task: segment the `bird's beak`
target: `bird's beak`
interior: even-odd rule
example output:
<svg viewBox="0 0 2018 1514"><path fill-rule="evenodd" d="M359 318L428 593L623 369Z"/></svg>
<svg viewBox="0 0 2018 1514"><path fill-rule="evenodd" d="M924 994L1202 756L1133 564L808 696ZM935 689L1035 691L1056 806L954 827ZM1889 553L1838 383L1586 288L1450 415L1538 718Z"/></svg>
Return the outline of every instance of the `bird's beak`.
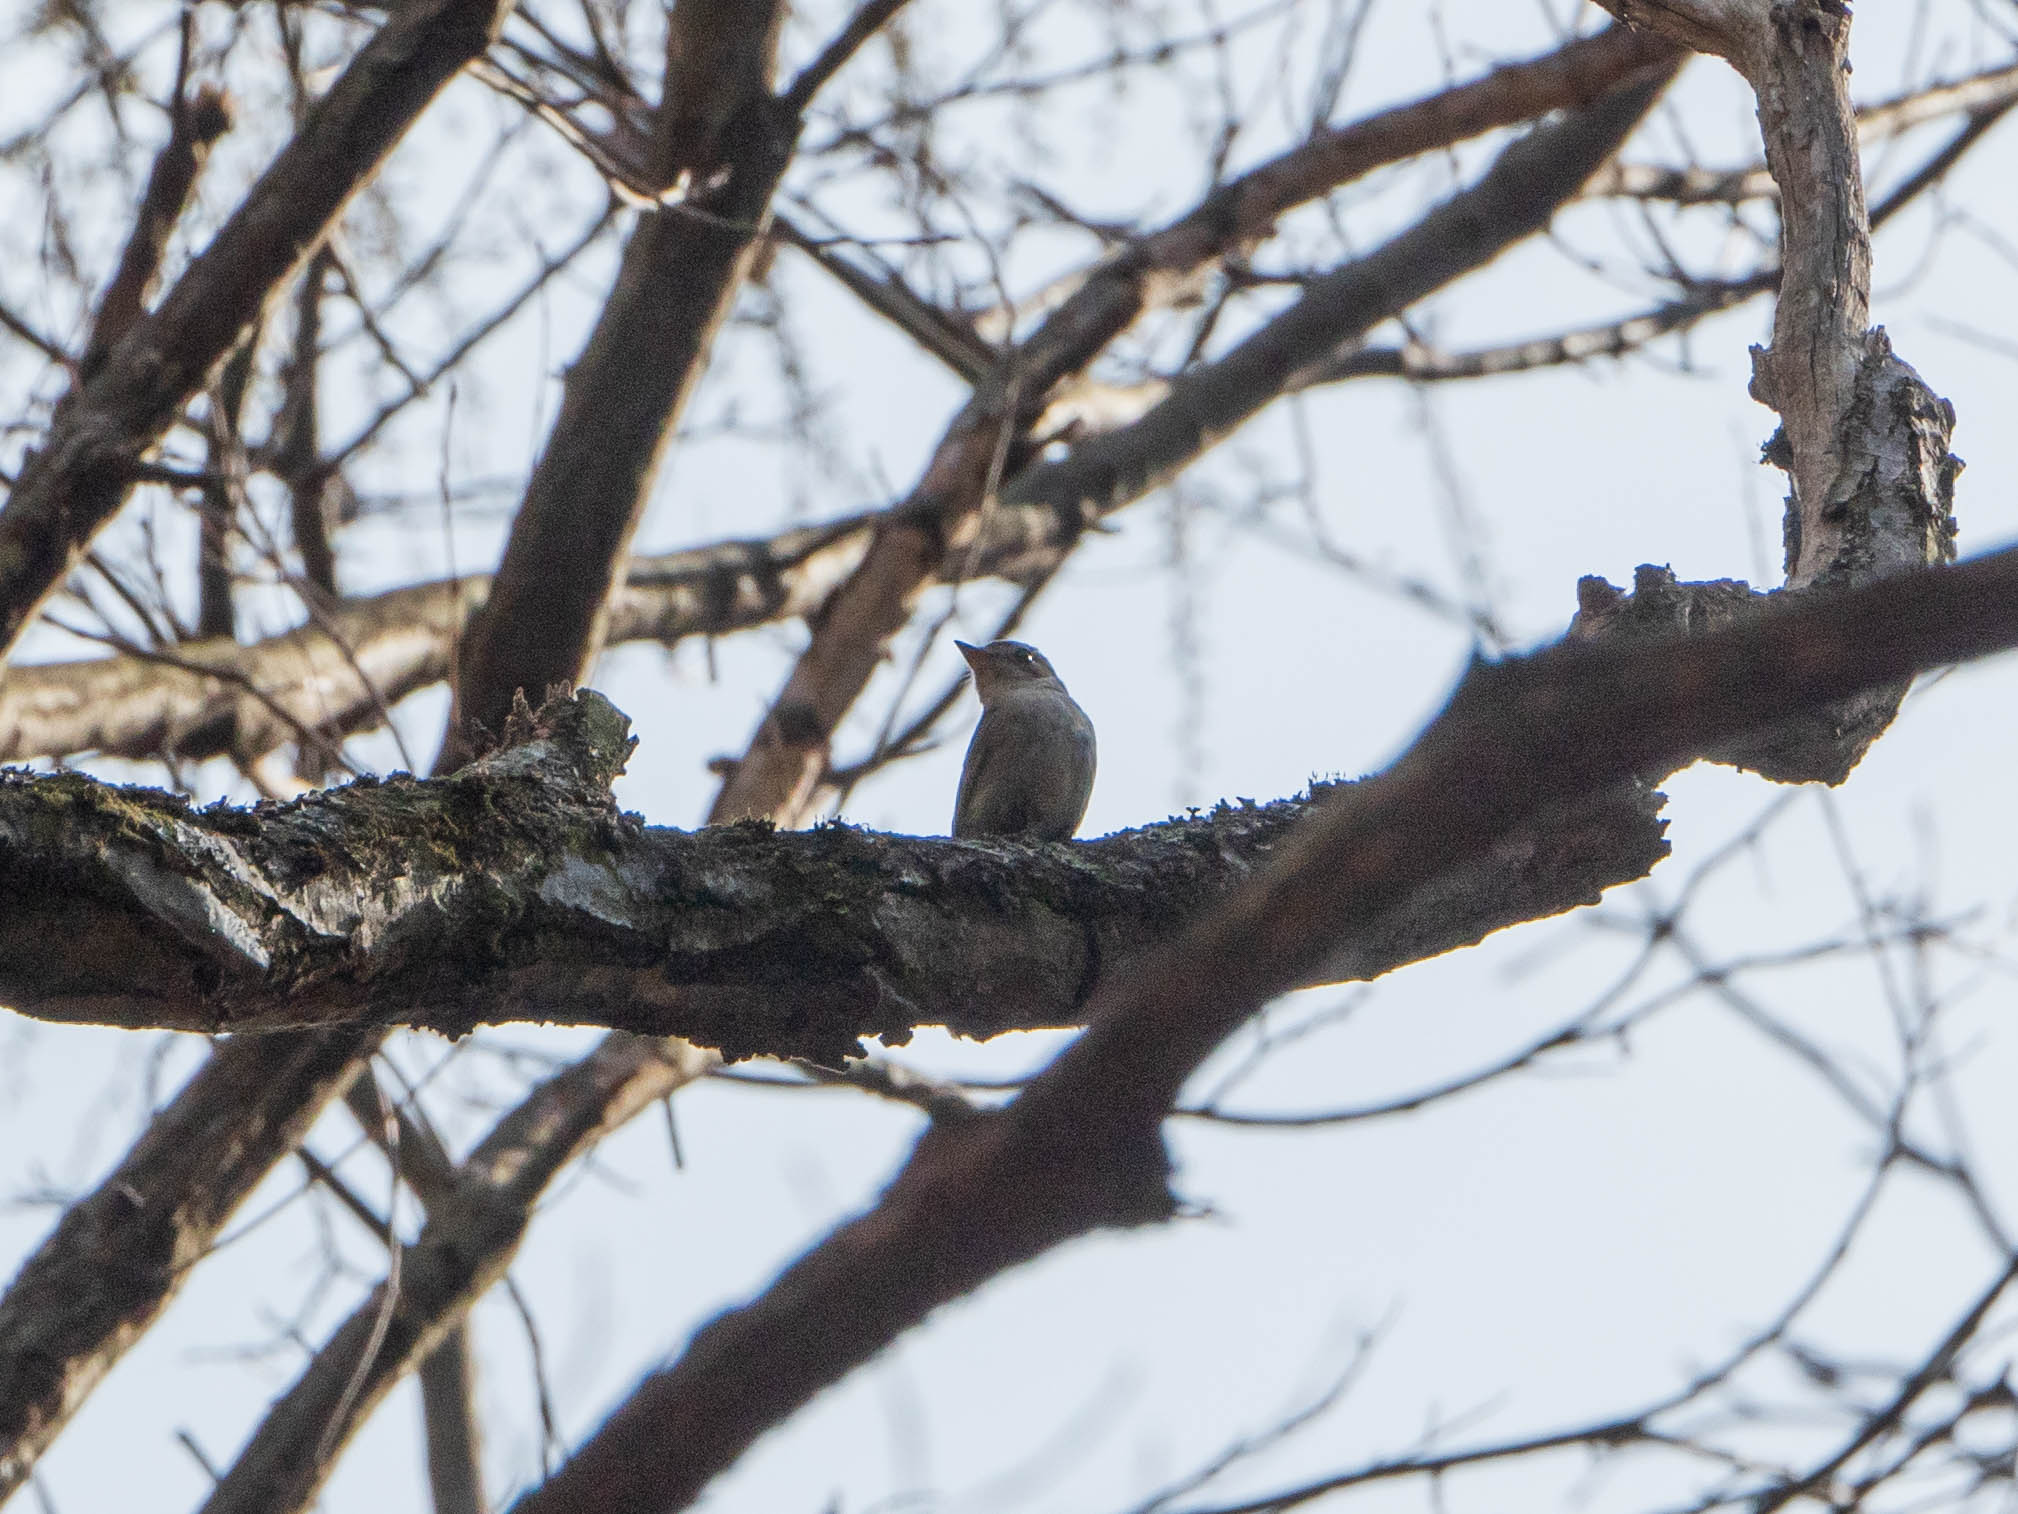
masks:
<svg viewBox="0 0 2018 1514"><path fill-rule="evenodd" d="M954 644L971 669L979 670L986 658L985 649L956 640Z"/></svg>

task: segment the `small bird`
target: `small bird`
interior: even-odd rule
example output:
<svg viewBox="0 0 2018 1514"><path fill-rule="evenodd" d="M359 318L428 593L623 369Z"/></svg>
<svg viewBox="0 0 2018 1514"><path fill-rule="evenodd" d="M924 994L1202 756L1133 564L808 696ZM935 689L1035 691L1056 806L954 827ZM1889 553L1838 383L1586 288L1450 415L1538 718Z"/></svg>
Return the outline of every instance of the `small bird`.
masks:
<svg viewBox="0 0 2018 1514"><path fill-rule="evenodd" d="M1088 806L1096 771L1095 735L1091 720L1069 694L1044 654L1023 643L1000 639L984 647L954 642L973 673L984 713L967 750L956 802L953 829L954 837L1013 836L1039 840L1064 840L1073 836Z"/></svg>

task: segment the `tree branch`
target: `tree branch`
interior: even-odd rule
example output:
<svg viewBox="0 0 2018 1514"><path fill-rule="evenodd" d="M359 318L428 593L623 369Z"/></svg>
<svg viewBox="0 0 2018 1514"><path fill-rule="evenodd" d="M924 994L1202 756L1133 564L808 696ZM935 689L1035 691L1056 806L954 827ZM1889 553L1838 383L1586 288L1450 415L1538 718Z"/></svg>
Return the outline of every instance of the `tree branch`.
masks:
<svg viewBox="0 0 2018 1514"><path fill-rule="evenodd" d="M0 658L4 656L77 555L119 508L133 468L259 316L267 300L297 267L431 99L493 36L512 0L415 0L397 8L314 107L307 121L156 310L136 323L112 350L96 377L76 391L21 474L0 512Z"/></svg>
<svg viewBox="0 0 2018 1514"><path fill-rule="evenodd" d="M340 1029L316 1034L234 1038L217 1051L150 1126L110 1179L70 1210L0 1299L0 1415L0 1498L26 1478L41 1453L118 1358L150 1326L239 1203L300 1140L327 1101L341 1092L369 1058L379 1034ZM507 730L518 745L472 770L471 776L505 773L529 762L566 793L606 795L629 744L600 701L593 698L514 720ZM0 909L0 979L35 948L13 927L14 912ZM301 832L290 868L310 899L321 856L315 836ZM0 898L13 899L17 883L14 826L0 821ZM196 976L179 987L200 993L210 970L198 956L175 966ZM179 912L171 885L164 928L211 929ZM106 939L108 951L152 951L159 941ZM319 931L344 923L319 914L309 928ZM211 925L228 930L231 923L220 914ZM87 917L96 906L76 898Z"/></svg>
<svg viewBox="0 0 2018 1514"><path fill-rule="evenodd" d="M433 1514L486 1514L481 1461L481 1433L476 1411L475 1360L466 1317L447 1327L438 1344L421 1358L417 1370ZM360 1077L351 1083L344 1100L366 1136L379 1146L432 1219L453 1204L460 1174L425 1118L401 1108L375 1079Z"/></svg>
<svg viewBox="0 0 2018 1514"><path fill-rule="evenodd" d="M310 624L243 648L224 642L183 647L185 660L231 670L228 678L126 657L14 667L0 687L0 762L95 752L141 760L165 754L198 759L226 753L252 760L294 739L301 727L344 734L375 724L379 710L447 677L452 650L489 583L480 577L422 585L346 602L328 615L339 641ZM864 512L817 527L635 560L612 602L608 642L722 634L813 612L862 557L879 512ZM1307 378L1310 384L1387 374L1422 381L1476 377L1617 354L1776 284L1775 269L1613 323L1475 353L1345 348ZM1055 568L1081 531L1091 504L1070 486L1070 455L1058 464L1038 462L1006 485L970 561L941 567L1024 582ZM2009 100L1996 92L1958 97L1973 112L1969 124L1871 212L1874 228L1934 181L2000 117ZM2002 87L2005 70L1953 86ZM1102 516L1140 495L1108 496ZM1119 455L1127 445L1119 435L1102 447ZM339 642L355 650L357 669L341 653Z"/></svg>
<svg viewBox="0 0 2018 1514"><path fill-rule="evenodd" d="M500 1121L456 1171L454 1187L429 1213L426 1225L400 1258L398 1290L388 1317L384 1285L372 1292L334 1332L291 1388L278 1399L203 1506L202 1514L294 1514L311 1506L343 1447L395 1383L439 1349L477 1300L505 1274L543 1193L564 1168L606 1134L715 1063L713 1056L693 1048L613 1034L587 1057L546 1081Z"/></svg>
<svg viewBox="0 0 2018 1514"><path fill-rule="evenodd" d="M580 359L567 371L559 416L516 515L479 631L463 645L450 725L436 769L452 769L478 750L477 731L498 731L520 690L540 698L548 687L576 683L604 641L610 595L623 580L625 559L667 443L758 244L772 195L797 143L799 118L779 110L768 89L784 10L781 0L679 0L668 17L666 77L653 146L653 171L660 194L686 183L684 199L645 211L632 232L613 288Z"/></svg>
<svg viewBox="0 0 2018 1514"><path fill-rule="evenodd" d="M1072 530L1159 486L1284 392L1306 386L1328 370L1340 348L1429 293L1486 264L1512 244L1540 230L1632 130L1675 71L1672 63L1640 82L1620 87L1595 105L1538 128L1507 148L1477 183L1451 197L1383 246L1311 282L1297 302L1213 362L1199 365L1171 380L1165 397L1132 423L1081 440L1064 458L1032 464L1003 489L998 530L1015 531L1010 514L1034 507Z"/></svg>
<svg viewBox="0 0 2018 1514"><path fill-rule="evenodd" d="M176 663L125 656L13 667L0 685L0 762L93 752L141 760L166 754L195 759L227 754L253 760L311 730L341 735L374 725L383 709L447 676L454 648L490 581L478 577L420 585L344 602L323 619L242 648L230 642L185 644ZM871 511L757 540L732 541L634 560L610 607L609 644L648 639L670 646L692 635L721 635L814 612L862 558L880 513ZM1398 349L1360 348L1348 337L1329 361L1299 377L1297 388L1380 375L1425 382L1474 378L1622 353L1776 286L1779 270L1767 268L1616 322L1475 352L1445 354L1416 343ZM1028 583L1056 570L1086 525L1142 497L1125 491L1090 500L1077 490L1069 454L1057 462L1035 462L1006 484L968 561L940 567ZM1939 180L2011 106L2001 99L1986 105L1871 211L1874 231ZM1100 444L1118 473L1154 479L1156 469L1117 463L1138 433L1130 422Z"/></svg>
<svg viewBox="0 0 2018 1514"><path fill-rule="evenodd" d="M318 1037L246 1038L223 1045L165 1108L154 1114L139 1141L95 1192L73 1204L0 1296L0 1503L24 1484L39 1457L115 1363L152 1325L241 1203L300 1140L324 1104L358 1073L371 1038L351 1033Z"/></svg>
<svg viewBox="0 0 2018 1514"><path fill-rule="evenodd" d="M1896 98L1855 108L1859 142L1866 146L1898 136L1916 126L1957 113L1975 118L2001 114L2018 101L2018 66L2008 65L1910 92ZM1664 200L1682 204L1724 204L1777 196L1777 187L1763 163L1737 169L1713 169L1696 166L1678 167L1615 161L1599 171L1584 189L1587 197L1617 196Z"/></svg>
<svg viewBox="0 0 2018 1514"><path fill-rule="evenodd" d="M1269 866L1196 925L1103 981L1088 1008L1088 1028L1006 1109L932 1127L878 1203L796 1260L763 1295L704 1326L674 1364L651 1375L554 1477L519 1501L514 1514L636 1514L684 1508L757 1437L944 1304L1068 1239L1098 1228L1158 1222L1175 1213L1159 1129L1188 1076L1264 1002L1326 968L1393 899L1470 860L1554 810L1781 717L1936 665L2018 645L2018 548L1952 568L1899 574L1859 588L1788 597L1710 636L1562 643L1530 657L1474 666L1443 711L1389 770L1341 793L1279 850Z"/></svg>
<svg viewBox="0 0 2018 1514"><path fill-rule="evenodd" d="M1220 188L1188 216L1125 247L1100 265L1005 362L951 423L910 496L878 530L865 559L826 608L810 642L710 807L711 824L758 816L792 824L801 816L827 763L830 736L869 680L889 640L907 620L921 590L944 570L959 578L972 571L967 552L986 525L984 503L1000 484L1005 463L1062 382L1082 370L1147 308L1176 299L1202 270L1272 225L1276 215L1391 159L1418 151L1424 136L1450 136L1452 116L1471 111L1477 130L1505 122L1495 114L1516 99L1530 115L1547 86L1573 97L1600 75L1599 93L1622 77L1673 70L1679 55L1664 45L1645 47L1618 29L1567 46L1541 63L1507 66L1473 85L1331 132Z"/></svg>
<svg viewBox="0 0 2018 1514"><path fill-rule="evenodd" d="M1853 114L1846 89L1849 9L1841 0L1605 0L1609 10L1729 59L1755 90L1766 160L1781 196L1781 279L1771 349L1753 348L1752 396L1780 413L1782 425L1764 455L1787 472L1793 487L1784 523L1788 588L1849 584L1953 557L1952 484L1962 465L1947 451L1954 413L1893 350L1882 329L1869 329L1870 235ZM1868 689L1829 718L1847 734L1846 758L1811 775L1836 782L1893 718L1907 686Z"/></svg>
<svg viewBox="0 0 2018 1514"><path fill-rule="evenodd" d="M78 384L86 384L100 370L113 347L140 318L157 279L167 244L212 144L231 126L230 106L221 91L207 85L186 99L179 90L171 106L171 134L155 159L134 226L115 275L101 297L91 334L78 370ZM187 36L185 32L184 60L186 64Z"/></svg>
<svg viewBox="0 0 2018 1514"><path fill-rule="evenodd" d="M224 644L186 648L190 660L233 664L241 677L221 681L121 659L15 668L0 688L0 761L90 751L141 758L172 752L193 758L229 752L250 760L293 739L299 727L344 731L371 723L377 710L441 679L458 640L474 645L464 621L485 587L480 579L401 590L332 610L342 644L307 626L242 651ZM1672 55L1662 45L1615 27L1535 60L1504 66L1447 92L1319 135L1222 189L1203 205L1096 272L1045 330L1065 331L1117 320L1124 327L1142 307L1177 296L1187 268L1267 229L1275 214L1381 163L1599 93L1618 78ZM724 632L817 608L860 562L877 516L868 513L830 526L786 533L769 543L738 543L665 556L633 570L611 607L611 640ZM1002 511L991 511L987 540L956 563L928 553L927 576L1005 574L1022 580L1052 568L1079 524L1037 520L1025 509L1001 532ZM513 686L544 687L539 669L526 663ZM351 647L377 695L346 664L342 646ZM554 660L552 640L540 645L541 667Z"/></svg>
<svg viewBox="0 0 2018 1514"><path fill-rule="evenodd" d="M1074 846L963 843L827 827L801 834L742 827L690 833L643 828L614 814L597 772L621 748L620 717L595 694L545 713L562 734L441 780L366 782L251 811L193 810L171 796L108 788L80 775L0 777L0 1000L42 1018L245 1031L314 1025L425 1026L457 1035L482 1022L559 1020L690 1039L735 1054L801 1055L836 1063L873 1034L901 1043L917 1025L942 1024L969 1035L1079 1023L1094 979L1158 940L1244 878L1320 796L1216 811ZM1591 903L1605 887L1644 874L1665 852L1656 794L1635 787L1620 792L1401 903L1337 970L1358 978L1473 941L1504 925Z"/></svg>
<svg viewBox="0 0 2018 1514"><path fill-rule="evenodd" d="M818 92L868 40L902 9L907 0L865 0L846 25L793 81L780 97L781 106L795 115L804 112Z"/></svg>

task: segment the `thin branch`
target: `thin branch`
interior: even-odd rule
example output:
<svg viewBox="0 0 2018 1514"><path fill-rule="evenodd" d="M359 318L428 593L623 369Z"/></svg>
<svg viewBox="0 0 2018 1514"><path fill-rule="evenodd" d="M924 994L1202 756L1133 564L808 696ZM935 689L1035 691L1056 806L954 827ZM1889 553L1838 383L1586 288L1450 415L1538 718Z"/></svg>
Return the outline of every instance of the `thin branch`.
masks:
<svg viewBox="0 0 2018 1514"><path fill-rule="evenodd" d="M1415 149L1425 136L1449 140L1454 120L1483 131L1514 100L1531 107L1540 93L1590 85L1592 72L1633 81L1505 153L1484 227L1468 221L1451 251L1449 216L1408 244L1423 255L1405 266L1398 256L1380 267L1397 281L1393 290L1361 286L1344 322L1320 314L1330 287L1312 290L1298 308L1306 319L1271 323L1278 339L1330 318L1335 347L1358 317L1380 320L1474 263L1466 260L1488 245L1493 252L1541 224L1562 196L1575 191L1679 65L1680 53L1664 43L1649 47L1615 27L1538 63L1505 66L1486 80L1333 132L1217 189L1193 212L1103 261L1048 317L950 423L907 500L877 534L869 554L833 598L780 691L710 805L710 824L760 817L787 824L802 820L829 759L828 743L925 587L951 560L957 581L998 514L990 485L1011 445L1021 450L1060 383L1082 371L1151 305L1172 302L1201 273L1292 206ZM1159 419L1195 453L1200 435L1221 433L1225 396L1208 396L1193 419L1176 400L1159 409ZM1098 492L1090 483L1070 501L1075 507ZM1075 529L1085 515L1071 509L1065 516ZM1562 155L1550 171L1548 147ZM1230 386L1251 396L1255 384Z"/></svg>
<svg viewBox="0 0 2018 1514"><path fill-rule="evenodd" d="M73 394L0 509L0 657L4 657L81 549L116 512L125 496L129 469L163 433L256 319L270 294L299 266L347 203L439 90L487 44L509 0L413 0L397 8L315 105L304 125L160 304L129 331L90 383Z"/></svg>
<svg viewBox="0 0 2018 1514"><path fill-rule="evenodd" d="M1186 932L1104 980L1088 1009L1088 1027L1003 1111L935 1125L876 1204L797 1259L760 1298L715 1318L672 1365L651 1374L556 1475L519 1502L515 1514L682 1509L768 1429L944 1304L1071 1238L1099 1228L1162 1222L1176 1211L1159 1127L1187 1078L1263 1003L1317 970L1397 893L1490 852L1510 829L1637 774L1665 770L1764 722L1927 667L2018 643L2018 547L1949 569L1901 574L1857 589L1788 597L1710 635L1568 642L1528 658L1475 666L1443 712L1392 767L1329 805L1250 884ZM1614 1422L1611 1443L1661 1438L1635 1417Z"/></svg>
<svg viewBox="0 0 2018 1514"><path fill-rule="evenodd" d="M0 1501L22 1486L42 1453L129 1347L140 1339L216 1241L234 1212L286 1154L295 1149L325 1102L356 1076L370 1041L342 1033L319 1037L244 1038L225 1043L164 1109L153 1115L141 1137L99 1187L70 1207L0 1296Z"/></svg>
<svg viewBox="0 0 2018 1514"><path fill-rule="evenodd" d="M542 1196L561 1171L611 1131L714 1063L707 1052L620 1035L609 1036L591 1055L542 1084L493 1128L458 1171L454 1201L430 1216L413 1244L396 1247L388 1283L357 1307L268 1413L202 1508L204 1514L294 1514L311 1506L341 1449L393 1386L439 1348L475 1302L505 1274Z"/></svg>
<svg viewBox="0 0 2018 1514"><path fill-rule="evenodd" d="M854 55L866 42L902 9L907 0L865 0L846 25L797 76L779 98L780 107L794 116L802 114L819 91Z"/></svg>

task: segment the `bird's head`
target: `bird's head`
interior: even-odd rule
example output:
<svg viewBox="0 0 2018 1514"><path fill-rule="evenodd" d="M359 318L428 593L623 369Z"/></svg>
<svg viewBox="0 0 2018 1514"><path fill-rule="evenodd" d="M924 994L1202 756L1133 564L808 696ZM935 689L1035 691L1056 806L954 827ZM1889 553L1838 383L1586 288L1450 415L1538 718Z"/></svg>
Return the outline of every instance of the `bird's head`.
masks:
<svg viewBox="0 0 2018 1514"><path fill-rule="evenodd" d="M1064 685L1042 652L1024 643L1010 640L998 640L981 647L956 641L955 645L973 672L977 692L984 703L996 696L1029 687L1051 687L1063 691Z"/></svg>

